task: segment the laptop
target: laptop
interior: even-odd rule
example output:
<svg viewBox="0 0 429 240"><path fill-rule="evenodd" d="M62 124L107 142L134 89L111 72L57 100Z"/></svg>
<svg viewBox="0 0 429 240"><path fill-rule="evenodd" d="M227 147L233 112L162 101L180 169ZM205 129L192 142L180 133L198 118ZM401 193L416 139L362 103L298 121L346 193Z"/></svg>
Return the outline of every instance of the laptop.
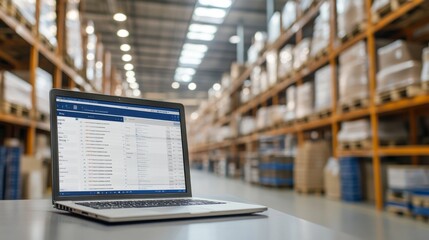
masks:
<svg viewBox="0 0 429 240"><path fill-rule="evenodd" d="M50 93L51 121L51 131L53 170L52 203L55 208L107 222L117 222L203 217L259 213L268 209L264 206L192 197L184 107L181 104L61 90L53 89Z"/></svg>

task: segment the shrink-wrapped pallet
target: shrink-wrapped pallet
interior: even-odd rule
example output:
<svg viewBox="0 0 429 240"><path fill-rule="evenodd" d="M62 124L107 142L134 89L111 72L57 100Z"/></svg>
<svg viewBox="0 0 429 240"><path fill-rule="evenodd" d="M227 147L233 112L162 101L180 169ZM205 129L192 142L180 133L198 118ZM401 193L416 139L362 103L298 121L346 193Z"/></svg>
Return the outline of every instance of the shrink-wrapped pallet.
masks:
<svg viewBox="0 0 429 240"><path fill-rule="evenodd" d="M319 112L322 111L326 110L332 107L332 83L331 74L332 70L330 66L331 65L328 65L316 71L315 76L315 111Z"/></svg>
<svg viewBox="0 0 429 240"><path fill-rule="evenodd" d="M70 0L67 2L66 23L66 50L67 54L72 60L73 65L80 71L83 67L83 57L82 44L81 25L79 9L79 4L80 0Z"/></svg>
<svg viewBox="0 0 429 240"><path fill-rule="evenodd" d="M314 57L319 54L320 54L324 51L328 51L327 50L329 44L330 36L330 6L329 2L324 2L321 6L319 11L320 13L318 17L316 17L314 25L313 36L311 47L311 56Z"/></svg>
<svg viewBox="0 0 429 240"><path fill-rule="evenodd" d="M313 83L309 82L307 82L297 87L297 97L296 114L296 118L300 119L308 116L313 113L314 105L314 92Z"/></svg>
<svg viewBox="0 0 429 240"><path fill-rule="evenodd" d="M340 131L338 133L338 141L341 142L353 142L366 140L370 139L372 135L371 131L371 127L370 123L368 119L359 119L361 120L347 121L342 123Z"/></svg>
<svg viewBox="0 0 429 240"><path fill-rule="evenodd" d="M247 60L246 64L249 65L255 63L262 54L265 48L267 40L267 34L264 32L256 32L253 38L253 42L251 46L249 48L247 54Z"/></svg>
<svg viewBox="0 0 429 240"><path fill-rule="evenodd" d="M279 78L283 78L287 76L293 72L293 50L294 46L290 44L288 44L280 50L279 54L278 65L278 76Z"/></svg>
<svg viewBox="0 0 429 240"><path fill-rule="evenodd" d="M368 84L367 59L366 46L365 42L361 41L356 44L342 53L339 58L339 103L346 103L358 99L367 99L369 96Z"/></svg>
<svg viewBox="0 0 429 240"><path fill-rule="evenodd" d="M241 118L239 127L239 131L240 135L247 135L254 132L256 128L256 125L255 118L249 116L245 116Z"/></svg>
<svg viewBox="0 0 429 240"><path fill-rule="evenodd" d="M367 19L367 15L365 11L365 0L352 0L354 1L346 0L336 0L337 8L337 25L338 27L337 34L339 38L343 38L352 33L357 28L363 28L365 23Z"/></svg>
<svg viewBox="0 0 429 240"><path fill-rule="evenodd" d="M296 2L293 0L289 0L284 6L282 12L282 27L284 30L288 30L296 20L297 16L297 9Z"/></svg>
<svg viewBox="0 0 429 240"><path fill-rule="evenodd" d="M421 79L424 83L425 82L429 81L429 47L426 47L423 51L422 58L423 62L423 66L421 75Z"/></svg>
<svg viewBox="0 0 429 240"><path fill-rule="evenodd" d="M281 33L281 16L280 12L275 12L271 17L269 21L268 28L268 43L274 43L279 37Z"/></svg>
<svg viewBox="0 0 429 240"><path fill-rule="evenodd" d="M304 38L303 40L298 43L295 47L293 51L293 69L298 70L303 67L308 62L310 54L311 38Z"/></svg>
<svg viewBox="0 0 429 240"><path fill-rule="evenodd" d="M6 71L2 71L0 77L0 83L1 93L0 91L1 97L0 95L1 102L12 104L25 108L29 111L32 107L32 102L31 98L32 86L27 82L22 79L13 73Z"/></svg>
<svg viewBox="0 0 429 240"><path fill-rule="evenodd" d="M287 100L286 104L287 110L285 118L287 122L295 119L296 115L296 109L297 103L296 105L297 99L296 88L295 86L291 86L287 88L286 93L286 100Z"/></svg>
<svg viewBox="0 0 429 240"><path fill-rule="evenodd" d="M413 43L409 43L402 40L398 40L377 50L378 58L379 71L377 74L377 92L385 92L394 89L416 84L420 82L421 70L421 53L423 49L423 46Z"/></svg>
<svg viewBox="0 0 429 240"><path fill-rule="evenodd" d="M278 74L277 76L278 70L278 54L277 50L271 50L266 53L267 70L268 84L270 87L275 85L277 83L278 79Z"/></svg>

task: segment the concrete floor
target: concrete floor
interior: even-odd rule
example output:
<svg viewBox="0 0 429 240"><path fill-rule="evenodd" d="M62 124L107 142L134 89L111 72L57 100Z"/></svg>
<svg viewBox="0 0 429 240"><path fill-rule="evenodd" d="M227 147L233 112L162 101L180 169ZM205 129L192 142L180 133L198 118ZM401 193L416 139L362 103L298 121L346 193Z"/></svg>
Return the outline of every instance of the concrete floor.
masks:
<svg viewBox="0 0 429 240"><path fill-rule="evenodd" d="M382 240L407 239L429 239L429 224L397 216L383 212L376 211L373 206L366 204L354 204L330 200L321 196L303 195L298 194L291 190L259 187L244 182L240 180L229 179L201 171L193 170L191 174L193 196L230 197L264 205L286 213L341 232L363 239L378 239Z"/></svg>

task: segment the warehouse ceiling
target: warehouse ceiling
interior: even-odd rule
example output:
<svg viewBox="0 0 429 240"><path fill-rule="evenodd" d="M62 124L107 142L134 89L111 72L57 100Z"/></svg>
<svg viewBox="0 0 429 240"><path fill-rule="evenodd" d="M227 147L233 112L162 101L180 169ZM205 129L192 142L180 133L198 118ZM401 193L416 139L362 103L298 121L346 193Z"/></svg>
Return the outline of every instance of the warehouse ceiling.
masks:
<svg viewBox="0 0 429 240"><path fill-rule="evenodd" d="M124 53L120 49L121 44L126 43L131 46L130 54L133 58L132 62L143 97L168 100L184 99L186 105L197 105L201 99L207 98L207 92L216 82L220 82L222 74L229 71L230 66L236 59L236 45L230 43L229 38L236 34L236 28L239 21L243 22L244 30L245 50L250 46L252 37L255 31L266 31L266 0L234 0L223 22L219 25L213 41L203 41L189 40L186 36L189 25L193 21L192 17L197 0L110 0L106 1L92 0L84 0L82 4L83 16L85 20L90 20L94 22L95 30L108 50L112 53L113 63L125 78L124 63L121 58ZM208 50L197 68L192 80L198 85L195 91L188 90L188 83L182 83L179 89L172 89L175 76L175 71L179 64L179 59L184 43L202 43L208 45ZM127 16L127 20L123 22L118 22L113 19L113 15L118 12L122 12ZM116 33L121 28L129 30L129 36L125 38L118 37ZM277 0L275 5L279 10L286 0Z"/></svg>

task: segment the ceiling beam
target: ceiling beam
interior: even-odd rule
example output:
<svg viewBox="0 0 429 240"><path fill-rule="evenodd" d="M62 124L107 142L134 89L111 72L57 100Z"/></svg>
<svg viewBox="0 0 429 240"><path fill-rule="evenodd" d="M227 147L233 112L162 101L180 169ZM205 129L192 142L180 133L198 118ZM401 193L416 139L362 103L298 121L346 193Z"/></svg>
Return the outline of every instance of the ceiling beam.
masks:
<svg viewBox="0 0 429 240"><path fill-rule="evenodd" d="M127 17L132 20L136 20L149 24L156 24L160 23L170 25L174 27L178 25L183 25L186 29L189 23L189 22L185 20L179 19L172 17L157 17L153 16L133 15L128 15ZM84 18L88 20L105 22L108 21L113 21L111 15L99 12L92 11L88 11L83 14ZM244 25L245 30L256 32L266 28L266 26L262 24L256 25ZM220 25L220 28L231 28L236 29L238 25L234 24L224 23Z"/></svg>

